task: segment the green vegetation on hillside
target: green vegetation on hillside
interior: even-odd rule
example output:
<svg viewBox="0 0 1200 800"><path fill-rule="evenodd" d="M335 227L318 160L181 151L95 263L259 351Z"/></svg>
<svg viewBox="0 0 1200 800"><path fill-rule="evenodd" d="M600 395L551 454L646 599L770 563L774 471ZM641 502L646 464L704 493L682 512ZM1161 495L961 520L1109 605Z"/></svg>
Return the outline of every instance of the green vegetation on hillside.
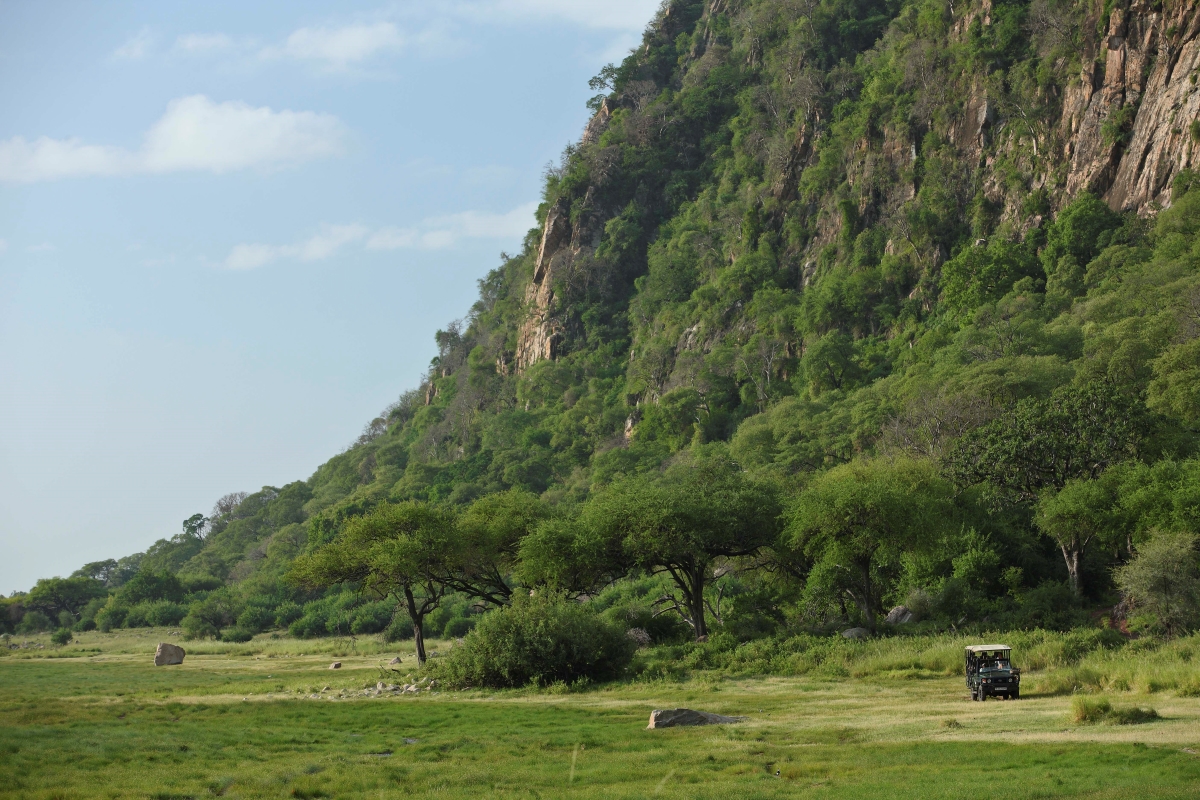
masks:
<svg viewBox="0 0 1200 800"><path fill-rule="evenodd" d="M987 13L934 0L677 0L663 6L636 52L597 76L594 126L547 171L538 228L479 283L480 297L465 319L437 332L438 353L422 383L370 423L358 440L303 481L227 498L139 556L95 564L6 600L0 624L15 632L164 625L236 641L273 628L304 636L381 634L385 639L466 635L480 615L533 591L580 599L633 636L716 654L857 625L880 631L889 607L907 604L917 630L978 626L1063 629L1102 622L1140 633L1179 636L1200 622L1200 180L1185 169L1175 179L1171 208L1123 215L1088 193L1066 196L1065 132L1054 123L1098 22L1093 2L995 0ZM525 363L517 355L536 327L553 356ZM542 248L552 224L567 226L569 243ZM1108 126L1115 147L1128 132L1119 118Z"/></svg>

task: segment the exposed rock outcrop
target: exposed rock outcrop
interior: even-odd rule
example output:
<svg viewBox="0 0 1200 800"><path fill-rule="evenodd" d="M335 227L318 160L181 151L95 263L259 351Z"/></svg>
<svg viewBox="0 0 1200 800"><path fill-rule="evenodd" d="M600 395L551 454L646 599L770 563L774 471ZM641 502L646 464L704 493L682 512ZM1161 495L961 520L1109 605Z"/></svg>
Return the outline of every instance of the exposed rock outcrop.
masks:
<svg viewBox="0 0 1200 800"><path fill-rule="evenodd" d="M1087 190L1102 195L1113 209L1149 212L1154 204L1168 206L1170 182L1180 169L1192 167L1197 144L1189 128L1200 115L1200 90L1195 79L1200 65L1200 3L1178 3L1163 10L1148 0L1135 0L1126 11L1113 9L1107 31L1099 44L1103 59L1086 58L1079 82L1068 87L1064 95L1062 127L1070 163L1065 186L1068 197Z"/></svg>
<svg viewBox="0 0 1200 800"><path fill-rule="evenodd" d="M185 656L185 651L181 648L175 645L167 643L158 643L153 661L155 666L174 665L182 664Z"/></svg>
<svg viewBox="0 0 1200 800"><path fill-rule="evenodd" d="M748 717L740 716L726 716L683 708L655 710L651 714L647 729L654 729L670 727L692 726L718 724L730 724L745 721Z"/></svg>

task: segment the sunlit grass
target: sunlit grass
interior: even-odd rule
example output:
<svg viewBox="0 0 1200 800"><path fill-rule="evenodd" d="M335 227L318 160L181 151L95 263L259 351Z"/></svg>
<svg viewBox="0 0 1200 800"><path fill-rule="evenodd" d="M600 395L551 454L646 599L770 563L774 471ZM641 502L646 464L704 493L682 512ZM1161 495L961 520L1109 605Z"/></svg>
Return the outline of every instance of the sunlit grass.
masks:
<svg viewBox="0 0 1200 800"><path fill-rule="evenodd" d="M829 659L857 677L830 679L824 666L808 675L764 677L716 670L692 673L686 680L645 679L559 694L529 689L373 696L364 687L419 675L402 644L369 652L340 643L265 638L241 645L192 646L183 666L154 668L150 656L165 631L96 635L59 651L12 651L0 660L0 797L618 797L963 797L999 780L1012 797L1191 797L1199 783L1200 702L1182 690L1156 690L1153 704L1161 718L1141 725L1092 725L1073 720L1073 696L1032 691L1023 700L971 703L952 656L962 651L957 637L921 637L841 644ZM1033 684L1082 668L1168 674L1197 642L1187 640L1157 647L1083 652L1072 663L1029 671ZM750 717L740 725L658 731L644 730L651 709L676 705ZM1141 688L1103 696L1113 709L1145 706ZM404 660L395 673L385 663L398 651ZM1052 646L1006 637L1016 647ZM327 669L335 656L344 667Z"/></svg>

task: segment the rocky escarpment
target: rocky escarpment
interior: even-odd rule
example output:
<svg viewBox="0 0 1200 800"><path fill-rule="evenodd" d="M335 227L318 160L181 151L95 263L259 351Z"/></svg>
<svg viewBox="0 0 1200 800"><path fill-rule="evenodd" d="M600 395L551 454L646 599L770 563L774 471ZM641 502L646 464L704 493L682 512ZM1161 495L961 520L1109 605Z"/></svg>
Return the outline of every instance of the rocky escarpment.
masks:
<svg viewBox="0 0 1200 800"><path fill-rule="evenodd" d="M1185 2L1159 4L1146 0L1135 0L1127 10L1113 9L1105 35L1084 53L1084 66L1080 80L1065 92L1062 122L1069 162L1065 192L1071 196L1086 190L1102 195L1114 209L1144 213L1170 204L1170 182L1180 169L1193 167L1200 141L1193 124L1200 118L1200 4Z"/></svg>
<svg viewBox="0 0 1200 800"><path fill-rule="evenodd" d="M559 203L551 207L547 213L533 276L526 289L525 303L528 308L528 317L520 328L515 357L515 366L519 373L538 361L554 358L556 344L560 332L558 324L550 314L554 297L552 262L570 241L571 233L567 210Z"/></svg>
<svg viewBox="0 0 1200 800"><path fill-rule="evenodd" d="M756 203L778 215L804 213L811 235L802 249L779 254L798 265L796 289L805 289L817 274L821 251L844 239L844 225L853 224L856 233L876 224L887 228L885 255L906 254L924 274L912 296L921 295L927 311L937 294L937 270L951 252L947 244L911 236L904 221L930 171L927 134L950 145L955 153L948 167L944 153L936 179L964 212L980 197L998 211L996 218L1023 232L1041 225L1048 212L1062 208L1083 191L1100 195L1113 209L1147 215L1170 205L1171 182L1180 171L1200 164L1200 3L1153 0L1085 0L1059 21L1072 43L1067 51L1043 46L1045 20L1037 17L1054 3L1032 3L1025 25L1047 68L1058 71L1057 83L1023 95L1002 85L988 67L966 72L947 71L934 45L906 53L906 79L919 98L907 120L872 127L837 156L849 197L839 200L833 191L818 199L801 197L805 171L827 169L831 159L823 151L834 123L816 102L786 125L772 163L773 183ZM556 358L563 341L563 327L555 312L555 285L571 270L588 269L583 255L598 245L606 217L596 209L585 226L567 205L555 205L547 213L535 269L525 292L526 313L513 359L518 372L541 360ZM675 79L683 88L732 52L718 35L724 24L745 28L760 24L718 0L709 0L696 24L691 47ZM978 31L1001 23L991 0L947 6L946 45L965 46ZM625 126L640 103L618 92L604 101L581 137L580 148L601 148L601 136L626 105ZM675 36L681 23L668 8L656 24ZM833 82L799 71L789 92L804 94L803 81ZM920 110L922 103L954 109L947 117ZM757 69L756 52L751 47L744 66ZM1028 202L1034 192L1044 194L1046 206ZM1079 63L1078 72L1063 76L1068 63ZM844 205L847 200L856 208L848 218Z"/></svg>

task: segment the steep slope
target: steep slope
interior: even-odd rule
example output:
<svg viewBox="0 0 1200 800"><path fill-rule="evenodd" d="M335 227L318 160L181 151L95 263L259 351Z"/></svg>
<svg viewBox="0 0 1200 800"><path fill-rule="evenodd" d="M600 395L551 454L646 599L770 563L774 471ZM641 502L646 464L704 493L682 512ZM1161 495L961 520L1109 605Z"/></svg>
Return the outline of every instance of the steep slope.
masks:
<svg viewBox="0 0 1200 800"><path fill-rule="evenodd" d="M262 490L215 517L205 542L185 534L152 547L143 564L197 577L270 586L296 554L331 537L343 518L384 500L416 498L460 504L515 485L569 505L620 474L649 470L694 442L725 441L743 465L793 478L885 447L939 456L949 440L1016 400L1101 374L1153 398L1163 359L1187 340L1180 303L1195 292L1194 263L1153 271L1147 221L1185 190L1200 138L1200 6L1183 2L852 0L674 0L652 21L638 50L596 78L595 117L546 178L544 200L522 250L480 280L480 298L464 320L436 334L440 352L422 383L370 424L359 441L302 482ZM1132 293L1121 277L1140 270L1140 289Z"/></svg>

